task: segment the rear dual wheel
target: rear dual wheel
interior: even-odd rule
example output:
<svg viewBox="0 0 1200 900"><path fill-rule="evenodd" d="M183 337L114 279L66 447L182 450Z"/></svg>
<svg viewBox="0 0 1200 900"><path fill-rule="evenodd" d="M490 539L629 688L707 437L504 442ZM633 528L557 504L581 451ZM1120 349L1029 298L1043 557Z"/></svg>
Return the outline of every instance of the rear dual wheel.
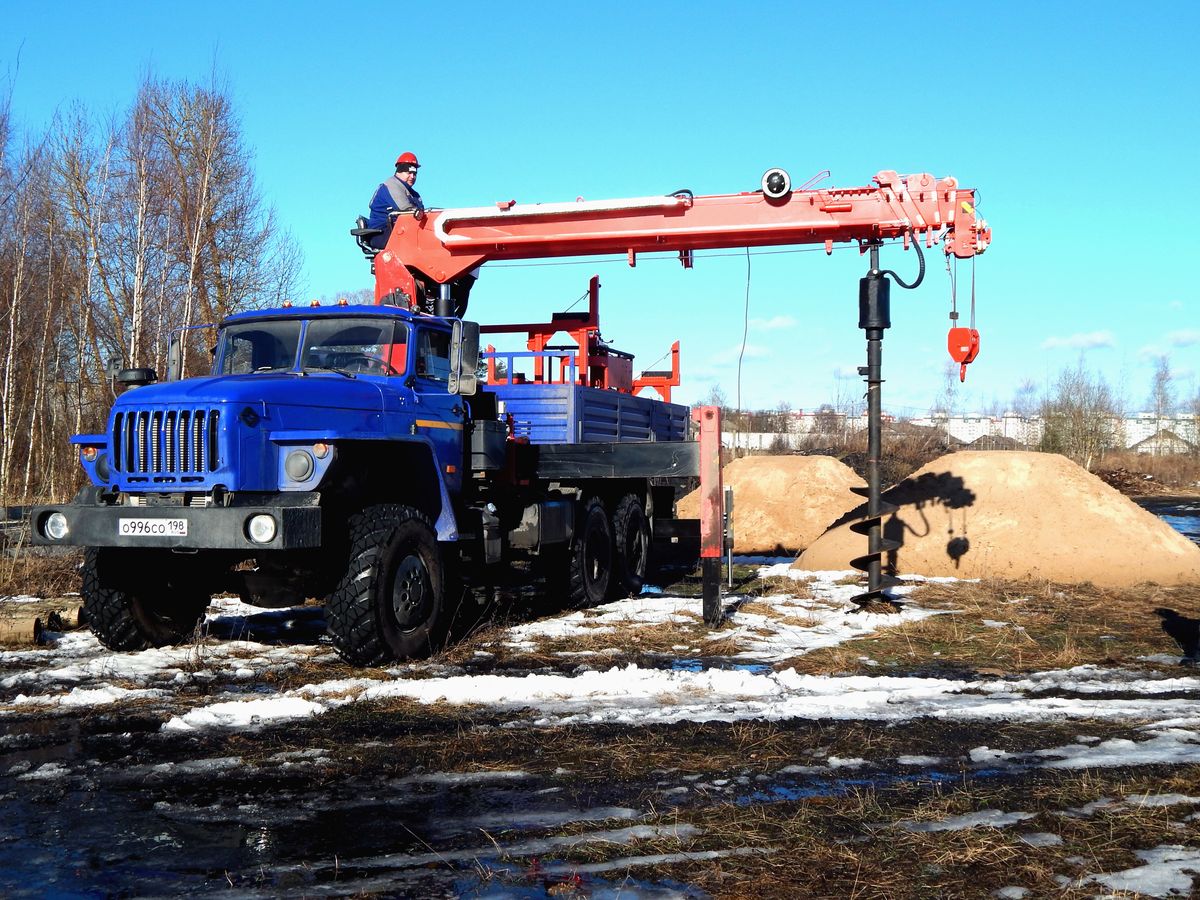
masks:
<svg viewBox="0 0 1200 900"><path fill-rule="evenodd" d="M620 499L612 515L612 525L614 548L614 560L611 592L614 597L638 596L641 592L648 568L651 537L649 524L641 498L631 492Z"/></svg>
<svg viewBox="0 0 1200 900"><path fill-rule="evenodd" d="M567 592L569 605L575 608L591 607L604 602L607 598L612 575L613 549L609 517L601 500L597 497L591 497L581 507L577 518L575 535L568 552L567 569Z"/></svg>
<svg viewBox="0 0 1200 900"><path fill-rule="evenodd" d="M594 606L609 600L640 594L647 570L650 544L649 525L640 496L631 493L621 498L611 515L599 497L588 498L579 507L574 538L567 552L565 588L569 605L575 608Z"/></svg>

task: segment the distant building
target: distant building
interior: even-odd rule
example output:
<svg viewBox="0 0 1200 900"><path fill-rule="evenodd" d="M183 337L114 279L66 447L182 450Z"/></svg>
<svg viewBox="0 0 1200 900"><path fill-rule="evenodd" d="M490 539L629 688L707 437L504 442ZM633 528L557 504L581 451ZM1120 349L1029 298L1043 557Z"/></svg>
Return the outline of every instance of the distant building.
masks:
<svg viewBox="0 0 1200 900"><path fill-rule="evenodd" d="M885 433L896 435L919 429L938 433L947 446L969 446L977 448L1018 449L1038 447L1046 426L1041 416L1025 416L1009 412L998 417L978 413L954 414L936 413L903 421L885 413L883 419ZM820 444L822 437L834 442L867 429L867 414L849 415L824 407L814 412L796 411L785 417L787 431L724 432L724 445L752 450L793 449ZM1113 418L1109 424L1114 446L1149 453L1163 454L1196 452L1200 445L1200 416L1184 414L1157 417L1151 412Z"/></svg>
<svg viewBox="0 0 1200 900"><path fill-rule="evenodd" d="M1141 453L1155 455L1167 455L1179 453L1191 453L1197 449L1196 445L1182 438L1170 430L1162 429L1130 446L1129 449Z"/></svg>

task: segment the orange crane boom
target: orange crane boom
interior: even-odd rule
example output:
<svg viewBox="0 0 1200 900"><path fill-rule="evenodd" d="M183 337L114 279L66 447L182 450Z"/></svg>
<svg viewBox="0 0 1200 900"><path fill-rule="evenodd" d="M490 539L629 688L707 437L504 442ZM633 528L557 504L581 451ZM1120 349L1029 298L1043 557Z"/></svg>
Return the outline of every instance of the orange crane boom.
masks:
<svg viewBox="0 0 1200 900"><path fill-rule="evenodd" d="M609 200L538 204L499 203L488 207L436 210L420 215L399 215L385 249L375 259L377 301L416 306L415 273L428 283L449 284L487 261L594 255L626 254L632 265L640 252L678 251L685 265L691 265L691 251L733 247L824 244L828 252L839 242L873 242L892 239L922 240L928 248L940 242L947 254L966 259L986 250L991 230L975 211L975 190L960 188L955 178L921 174L902 176L893 171L879 171L870 187L791 189L786 174L776 168L764 175L762 191L696 197L686 190L662 196Z"/></svg>

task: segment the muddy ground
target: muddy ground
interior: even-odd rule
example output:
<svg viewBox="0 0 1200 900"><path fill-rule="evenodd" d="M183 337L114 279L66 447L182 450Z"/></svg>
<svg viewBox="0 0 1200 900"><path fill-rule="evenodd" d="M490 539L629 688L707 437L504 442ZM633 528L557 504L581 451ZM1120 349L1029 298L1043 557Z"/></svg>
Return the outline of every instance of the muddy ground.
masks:
<svg viewBox="0 0 1200 900"><path fill-rule="evenodd" d="M189 646L135 654L108 654L85 632L56 635L47 647L0 651L0 890L7 896L147 895L501 897L1004 897L1187 896L1200 887L1200 675L1191 663L1200 657L1200 586L1116 590L1038 582L911 581L898 593L899 607L858 614L846 600L859 588L848 573L795 574L786 560L767 568L745 560L726 596L727 623L713 633L701 623L694 577L600 609L535 617L546 598L516 598L469 638L432 660L366 672L342 665L323 640L320 607L264 612L229 601L213 605L205 631ZM1193 521L1192 500L1159 512Z"/></svg>
<svg viewBox="0 0 1200 900"><path fill-rule="evenodd" d="M1200 608L1197 590L1148 590L1143 596L1039 584L914 583L902 613L853 614L836 611L855 587L846 576L798 581L778 575L739 566L727 624L715 635L703 628L689 579L658 595L529 622L519 610L433 661L366 673L341 665L322 641L320 608L263 613L234 604L214 610L206 635L190 647L136 654L106 654L85 634L65 635L46 650L10 651L0 657L0 884L7 896L168 894L597 897L989 896L1005 887L1039 896L1094 896L1145 867L1137 852L1158 853L1150 872L1190 891L1200 834L1200 673L1179 664ZM567 685L614 674L678 678L653 697L623 687L522 695L530 680L560 678ZM457 684L475 678L479 702L452 698L448 686L417 699L387 689ZM695 678L745 678L743 688L697 692ZM326 703L315 715L278 712L300 697ZM261 717L197 716L261 702ZM1184 625L1172 638L1159 612L1169 605ZM496 677L511 685L511 703L486 694ZM757 678L784 689L768 697Z"/></svg>

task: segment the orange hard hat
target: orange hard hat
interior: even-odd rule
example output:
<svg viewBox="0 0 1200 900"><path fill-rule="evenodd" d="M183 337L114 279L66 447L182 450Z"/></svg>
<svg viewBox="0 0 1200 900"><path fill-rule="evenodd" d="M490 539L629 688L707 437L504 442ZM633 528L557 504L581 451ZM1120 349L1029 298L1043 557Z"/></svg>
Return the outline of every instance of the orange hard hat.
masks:
<svg viewBox="0 0 1200 900"><path fill-rule="evenodd" d="M416 156L411 152L403 152L396 160L395 166L408 165L419 168L419 163Z"/></svg>

